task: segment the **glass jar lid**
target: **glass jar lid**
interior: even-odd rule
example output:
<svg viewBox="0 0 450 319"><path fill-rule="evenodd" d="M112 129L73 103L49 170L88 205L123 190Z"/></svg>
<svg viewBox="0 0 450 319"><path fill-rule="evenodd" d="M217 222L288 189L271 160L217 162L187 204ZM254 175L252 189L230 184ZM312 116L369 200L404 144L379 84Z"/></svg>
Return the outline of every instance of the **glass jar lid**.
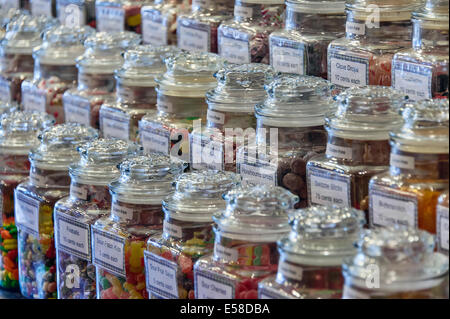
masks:
<svg viewBox="0 0 450 319"><path fill-rule="evenodd" d="M292 227L290 234L278 242L279 251L286 259L298 264L320 266L340 266L344 258L352 256L356 253L354 243L359 239L365 222L365 217L364 212L356 209L333 206L314 206L304 209L292 211L290 223Z"/></svg>
<svg viewBox="0 0 450 319"><path fill-rule="evenodd" d="M286 0L286 6L289 11L297 12L304 14L310 13L311 14L343 14L345 10L345 1L341 0Z"/></svg>
<svg viewBox="0 0 450 319"><path fill-rule="evenodd" d="M116 181L112 182L109 186L111 195L121 202L138 204L161 205L162 200L173 190L173 184L176 178L185 170L187 164L176 161L171 161L170 156L158 154L153 154L149 155L142 155L130 157L120 164L121 177Z"/></svg>
<svg viewBox="0 0 450 319"><path fill-rule="evenodd" d="M392 145L405 151L421 153L442 154L449 154L449 101L446 99L436 99L434 100L424 100L412 103L407 105L403 112L404 123L403 127L399 130L391 132Z"/></svg>
<svg viewBox="0 0 450 319"><path fill-rule="evenodd" d="M174 219L193 222L212 222L212 215L225 209L226 204L223 195L238 185L240 185L241 179L240 175L226 171L206 170L196 171L197 172L184 173L177 179L175 192L163 200L163 209L165 213Z"/></svg>
<svg viewBox="0 0 450 319"><path fill-rule="evenodd" d="M213 75L223 66L224 60L216 54L195 52L190 53L186 52L182 52L166 59L166 63L167 71L161 76L156 78L157 90L166 95L172 96L195 97L204 97L206 92L217 84Z"/></svg>
<svg viewBox="0 0 450 319"><path fill-rule="evenodd" d="M42 131L54 125L55 121L54 116L34 111L14 111L14 112L3 114L0 119L0 153L19 155L27 155L31 149L39 145L38 134Z"/></svg>
<svg viewBox="0 0 450 319"><path fill-rule="evenodd" d="M400 114L401 110L405 105L407 97L400 92L389 87L375 86L368 86L366 87L355 87L347 89L337 96L337 110L335 114L330 115L326 118L327 128L329 132L336 136L344 138L366 140L389 140L389 131L399 129L404 122Z"/></svg>
<svg viewBox="0 0 450 319"><path fill-rule="evenodd" d="M139 154L142 152L142 147L135 143L131 143L116 139L102 139L104 138L90 141L83 145L78 147L78 151L82 157L78 163L74 163L69 166L69 173L72 179L84 184L97 185L107 185L114 180L119 178L120 172L118 165L128 156Z"/></svg>
<svg viewBox="0 0 450 319"><path fill-rule="evenodd" d="M162 74L166 71L166 65L164 64L164 60L169 57L174 55L181 50L174 46L161 46L157 47L149 45L139 45L126 51L124 55L124 63L120 69L115 71L116 79L133 83L136 85L143 86L154 87L156 84L154 78Z"/></svg>
<svg viewBox="0 0 450 319"><path fill-rule="evenodd" d="M325 115L334 109L335 105L331 98L331 94L333 86L330 82L317 77L288 74L280 74L270 84L266 86L267 95L265 101L255 107L255 114L257 119L262 121L266 125L281 127L291 127L294 125L297 127L307 127L324 125L325 119Z"/></svg>
<svg viewBox="0 0 450 319"><path fill-rule="evenodd" d="M44 169L59 170L67 170L70 164L79 160L79 154L77 151L77 147L84 143L97 138L99 134L97 130L89 127L74 123L68 123L64 124L60 124L46 130L39 135L40 145L36 148L32 149L29 155L30 162L36 166Z"/></svg>
<svg viewBox="0 0 450 319"><path fill-rule="evenodd" d="M383 21L409 21L411 18L411 13L421 4L423 0L394 0L396 1L388 0L347 0L346 5L347 13L351 15L354 19L362 21L371 21L375 22L373 16L376 15L380 22ZM367 20L365 20L369 17L373 17Z"/></svg>
<svg viewBox="0 0 450 319"><path fill-rule="evenodd" d="M254 63L241 65L225 63L224 67L214 74L217 80L217 87L211 90L206 93L206 100L211 109L220 111L239 112L253 112L255 105L264 101L266 94L264 87L273 80L275 72L273 68L267 65Z"/></svg>
<svg viewBox="0 0 450 319"><path fill-rule="evenodd" d="M427 29L432 29L449 30L449 0L427 0L422 6L412 13L412 17L413 21L418 19L421 23L421 26Z"/></svg>
<svg viewBox="0 0 450 319"><path fill-rule="evenodd" d="M22 54L31 55L33 49L42 43L41 33L43 32L45 26L40 18L27 15L21 15L8 24L5 36L0 43L0 52L3 51L10 54Z"/></svg>
<svg viewBox="0 0 450 319"><path fill-rule="evenodd" d="M234 239L241 240L248 240L254 242L275 242L289 232L289 227L288 210L292 208L299 200L298 196L294 195L282 187L265 185L259 185L257 186L248 186L235 188L226 194L224 198L227 202L226 209L221 212L214 215L213 219L217 225L217 230L223 236Z"/></svg>
<svg viewBox="0 0 450 319"><path fill-rule="evenodd" d="M448 273L448 258L442 254L434 252L435 242L434 236L424 231L410 228L377 228L370 230L366 230L357 244L358 251L356 255L345 260L343 264L343 272L345 279L353 285L367 289L366 278L372 275L371 269L377 271L377 276L382 291L412 291L432 288L436 286L443 280L442 276Z"/></svg>

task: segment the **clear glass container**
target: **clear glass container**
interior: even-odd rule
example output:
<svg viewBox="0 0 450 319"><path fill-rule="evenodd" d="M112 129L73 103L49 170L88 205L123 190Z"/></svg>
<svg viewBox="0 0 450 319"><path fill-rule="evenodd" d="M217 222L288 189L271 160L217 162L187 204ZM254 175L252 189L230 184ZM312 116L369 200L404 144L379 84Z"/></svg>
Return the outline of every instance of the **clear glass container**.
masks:
<svg viewBox="0 0 450 319"><path fill-rule="evenodd" d="M216 213L225 209L226 204L223 195L240 184L240 176L230 172L222 172L214 170L203 170L197 172L185 173L177 179L175 192L163 200L163 210L165 214L162 234L151 237L147 244L147 251L145 252L146 272L149 294L150 298L187 299L195 299L193 266L198 259L213 252L214 242L213 223L212 216ZM161 280L156 272L163 269L170 273L175 273L175 275Z"/></svg>
<svg viewBox="0 0 450 319"><path fill-rule="evenodd" d="M33 148L39 144L38 135L41 131L49 127L55 123L54 118L48 115L31 112L18 111L2 115L0 119L0 209L1 213L0 224L0 248L2 257L0 260L0 288L11 290L18 290L19 285L17 233L14 217L14 189L28 177L30 165L28 159L28 152Z"/></svg>
<svg viewBox="0 0 450 319"><path fill-rule="evenodd" d="M192 11L190 14L180 15L177 20L177 39L178 47L185 50L192 51L208 52L217 53L218 49L217 37L219 25L224 21L232 17L232 6L233 1L225 0L192 0Z"/></svg>
<svg viewBox="0 0 450 319"><path fill-rule="evenodd" d="M11 103L5 102L0 101L0 116L4 114L13 112L18 110L19 108L18 104L14 102Z"/></svg>
<svg viewBox="0 0 450 319"><path fill-rule="evenodd" d="M358 243L358 251L355 256L344 261L343 266L343 272L345 283L343 295L343 299L448 299L449 271L448 257L442 254L434 252L435 245L434 236L424 231L407 228L394 228L389 227L367 230Z"/></svg>
<svg viewBox="0 0 450 319"><path fill-rule="evenodd" d="M258 292L259 299L341 299L344 282L341 265L344 259L351 257L356 253L355 241L360 237L365 220L363 212L355 209L335 206L316 206L292 212L291 224L292 228L289 235L278 241L278 248L280 255L277 275L266 279L259 283Z"/></svg>
<svg viewBox="0 0 450 319"><path fill-rule="evenodd" d="M411 12L416 9L422 0L398 0L394 1L384 0L349 0L346 4L347 21L346 26L346 36L332 41L328 48L328 79L334 84L344 87L372 85L391 86L391 67L393 55L397 52L411 46Z"/></svg>
<svg viewBox="0 0 450 319"><path fill-rule="evenodd" d="M161 232L164 218L161 205L162 201L173 189L173 181L184 171L186 164L179 162L172 162L169 156L157 154L153 155L130 157L120 165L121 176L118 180L111 183L109 187L112 198L111 215L98 219L92 227L92 238L93 262L96 267L97 299L148 299L146 286L144 260L144 252L148 238Z"/></svg>
<svg viewBox="0 0 450 319"><path fill-rule="evenodd" d="M54 0L29 0L30 6L30 13L34 16L43 16L51 18L55 16L56 16L56 1Z"/></svg>
<svg viewBox="0 0 450 319"><path fill-rule="evenodd" d="M272 32L283 27L284 21L284 10L285 12L284 0L236 0L234 10L234 19L226 21L219 26L218 33L218 53L229 62L236 63L261 63L270 64L269 36Z"/></svg>
<svg viewBox="0 0 450 319"><path fill-rule="evenodd" d="M285 29L275 31L269 36L270 50L270 62L274 69L280 72L316 76L327 79L327 55L329 43L334 40L345 35L344 31L345 19L345 1L341 0L286 0L286 20Z"/></svg>
<svg viewBox="0 0 450 319"><path fill-rule="evenodd" d="M99 139L87 143L78 148L81 158L79 162L73 164L68 168L71 179L70 190L70 196L57 201L54 210L56 259L58 293L58 299L96 299L96 288L95 267L92 263L90 232L92 224L100 218L110 214L111 208L111 199L108 184L120 177L120 172L117 166L128 156L138 153L140 149L138 145L115 139Z"/></svg>
<svg viewBox="0 0 450 319"><path fill-rule="evenodd" d="M208 106L206 127L192 132L191 137L191 161L193 169L212 169L232 171L236 171L236 149L246 142L245 138L255 138L256 120L254 113L254 106L264 101L266 94L264 87L273 80L274 72L270 66L262 64L246 64L242 65L226 63L224 67L215 74L217 81L217 87L205 93Z"/></svg>
<svg viewBox="0 0 450 319"><path fill-rule="evenodd" d="M65 25L71 27L81 27L87 25L93 28L96 28L95 0L56 0L56 11L58 19L62 25Z"/></svg>
<svg viewBox="0 0 450 319"><path fill-rule="evenodd" d="M39 135L40 145L32 150L29 155L31 166L29 179L19 184L15 190L15 219L18 231L18 246L19 282L22 295L28 298L43 299L52 299L57 297L56 268L56 254L54 240L53 208L57 201L69 195L70 178L68 172L68 168L71 163L79 159L79 155L76 149L80 144L97 138L99 134L96 130L79 125L70 123L58 125L46 130Z"/></svg>
<svg viewBox="0 0 450 319"><path fill-rule="evenodd" d="M63 26L59 26L51 29L45 33L44 37L43 44L33 50L34 66L34 75L33 79L24 80L21 87L22 93L22 103L23 109L29 111L34 110L40 112L51 114L55 117L57 124L64 123L64 112L62 102L62 97L65 91L75 86L77 79L76 59L83 54L84 49L82 42L96 30L89 27L77 28L71 28Z"/></svg>
<svg viewBox="0 0 450 319"><path fill-rule="evenodd" d="M368 190L370 178L389 169L389 157L390 153L389 132L401 128L403 121L400 111L404 104L406 96L388 87L369 86L348 88L337 97L338 108L336 114L330 114L326 119L326 128L328 132L328 142L325 154L310 159L307 164L307 173L308 199L310 205L335 205L343 207L352 207L368 212L369 206Z"/></svg>
<svg viewBox="0 0 450 319"><path fill-rule="evenodd" d="M438 199L438 205L436 209L437 216L436 219L437 223L436 228L436 234L438 247L438 251L447 255L448 257L449 251L449 190L446 190Z"/></svg>
<svg viewBox="0 0 450 319"><path fill-rule="evenodd" d="M150 110L156 110L156 103L155 78L166 71L166 67L164 63L164 59L180 51L175 47L164 46L160 47L155 47L148 45L141 45L128 50L124 54L124 63L121 68L115 71L116 89L116 95L117 99L115 103L106 103L101 106L99 116L100 128L104 137L112 137L127 140L134 141L138 140L138 124L142 117Z"/></svg>
<svg viewBox="0 0 450 319"><path fill-rule="evenodd" d="M390 170L375 176L370 180L369 189L369 213L371 226L387 226L397 224L425 230L433 234L436 234L436 209L438 198L448 187L449 181L449 104L448 100L422 100L409 106L404 110L403 115L405 122L401 129L391 133Z"/></svg>
<svg viewBox="0 0 450 319"><path fill-rule="evenodd" d="M103 32L97 32L84 41L85 51L83 55L77 58L78 78L78 87L65 92L63 96L63 102L65 118L65 122L72 122L94 127L99 129L99 113L101 105L106 101L114 101L116 84L114 76L115 70L120 68L124 62L123 57L123 52L128 48L137 45L140 41L140 37L136 33L128 32L111 32L107 33Z"/></svg>
<svg viewBox="0 0 450 319"><path fill-rule="evenodd" d="M407 50L396 53L393 58L392 67L392 86L408 95L411 99L416 100L436 98L449 98L449 1L445 0L428 0L416 11L412 13L413 31L412 48Z"/></svg>
<svg viewBox="0 0 450 319"><path fill-rule="evenodd" d="M151 4L151 0L95 0L96 20L96 27L99 32L113 32L132 31L137 33L141 33L141 7L147 4Z"/></svg>
<svg viewBox="0 0 450 319"><path fill-rule="evenodd" d="M205 99L206 92L216 86L214 75L223 65L222 59L215 54L209 53L191 53L183 52L173 57L166 59L167 72L163 75L156 78L157 106L157 111L150 112L139 121L140 140L146 153L156 153L169 154L182 160L186 163L190 161L190 152L189 133L193 130L196 120L206 121L207 105Z"/></svg>
<svg viewBox="0 0 450 319"><path fill-rule="evenodd" d="M266 87L267 95L265 101L254 108L257 120L256 144L256 152L251 146L238 149L237 171L242 175L245 184L265 184L282 186L300 197L301 201L297 203L295 208L303 208L307 206L306 162L312 157L325 152L327 140L327 134L324 127L325 121L325 115L335 109L335 105L330 97L333 86L326 80L316 77L286 74L280 74L275 80Z"/></svg>
<svg viewBox="0 0 450 319"><path fill-rule="evenodd" d="M141 10L142 20L142 37L144 43L157 46L170 45L177 45L177 20L178 16L190 13L192 0L155 0L153 5L143 6Z"/></svg>
<svg viewBox="0 0 450 319"><path fill-rule="evenodd" d="M265 185L261 185L253 187L241 187L233 189L224 197L227 202L227 208L212 217L216 224L214 228L215 235L214 254L200 258L194 265L195 293L195 299L257 299L257 291L259 282L269 276L274 275L277 271L279 257L276 242L289 233L288 212L298 201L298 197L283 188Z"/></svg>

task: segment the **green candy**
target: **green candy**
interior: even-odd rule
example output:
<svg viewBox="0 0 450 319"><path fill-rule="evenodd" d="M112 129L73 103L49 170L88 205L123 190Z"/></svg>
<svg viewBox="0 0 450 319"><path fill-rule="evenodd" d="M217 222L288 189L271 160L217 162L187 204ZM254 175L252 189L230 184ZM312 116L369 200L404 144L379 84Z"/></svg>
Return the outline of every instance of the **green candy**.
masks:
<svg viewBox="0 0 450 319"><path fill-rule="evenodd" d="M255 255L260 257L263 253L263 250L261 246L258 246L254 248L254 253Z"/></svg>
<svg viewBox="0 0 450 319"><path fill-rule="evenodd" d="M102 285L103 290L105 290L111 287L111 285L107 279L106 277L102 277L100 281L101 283L101 287Z"/></svg>

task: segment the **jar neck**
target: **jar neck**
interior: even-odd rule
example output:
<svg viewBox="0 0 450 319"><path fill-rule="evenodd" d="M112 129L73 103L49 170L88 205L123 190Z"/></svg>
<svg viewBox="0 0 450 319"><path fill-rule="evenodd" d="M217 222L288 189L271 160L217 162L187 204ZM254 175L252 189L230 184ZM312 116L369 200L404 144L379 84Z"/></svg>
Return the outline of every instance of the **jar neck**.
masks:
<svg viewBox="0 0 450 319"><path fill-rule="evenodd" d="M103 91L106 93L104 94L114 92L115 86L116 86L115 81L114 74L113 72L104 74L92 73L88 72L80 67L78 74L78 91L90 90Z"/></svg>
<svg viewBox="0 0 450 319"><path fill-rule="evenodd" d="M127 203L116 198L118 196L112 195L111 216L112 220L121 224L128 225L151 226L155 226L162 227L163 222L163 218L164 218L161 205L151 204L141 204Z"/></svg>
<svg viewBox="0 0 450 319"><path fill-rule="evenodd" d="M92 203L97 205L99 209L106 209L110 207L111 197L109 190L108 185L94 185L84 184L75 180L74 181L73 177L70 186L70 195L71 199L78 201L83 201L88 203Z"/></svg>
<svg viewBox="0 0 450 319"><path fill-rule="evenodd" d="M4 175L13 174L19 174L28 175L30 167L30 164L28 159L28 155L18 155L4 154L0 154L0 174L6 174Z"/></svg>
<svg viewBox="0 0 450 319"><path fill-rule="evenodd" d="M62 81L68 83L72 83L76 82L77 78L77 73L78 71L75 65L56 65L40 63L37 59L35 63L34 74L34 79L48 79L52 77L56 77Z"/></svg>
<svg viewBox="0 0 450 319"><path fill-rule="evenodd" d="M323 35L324 36L331 34L341 33L340 27L342 29L345 22L345 15L336 13L332 14L303 13L295 11L291 9L287 9L286 14L286 30L295 30L300 32L303 34Z"/></svg>
<svg viewBox="0 0 450 319"><path fill-rule="evenodd" d="M183 242L187 245L192 246L203 246L208 245L212 249L214 242L214 237L212 229L212 222L204 223L206 222L195 222L183 221L171 218L166 214L163 225L163 238L167 240L171 240L179 242Z"/></svg>
<svg viewBox="0 0 450 319"><path fill-rule="evenodd" d="M186 97L170 96L159 93L157 95L157 109L160 114L167 114L172 116L176 118L197 118L203 116L207 109L207 105L204 98L198 97Z"/></svg>
<svg viewBox="0 0 450 319"><path fill-rule="evenodd" d="M124 81L117 80L116 87L117 102L124 104L130 108L139 109L150 109L155 107L156 103L156 92L153 87L141 86L137 84L132 85L124 82Z"/></svg>
<svg viewBox="0 0 450 319"><path fill-rule="evenodd" d="M234 17L236 21L249 21L258 19L262 19L263 13L262 15L263 5L259 4L250 3L246 3L240 0L236 0L234 8Z"/></svg>
<svg viewBox="0 0 450 319"><path fill-rule="evenodd" d="M68 170L55 170L44 168L39 167L32 163L30 170L30 181L32 185L36 187L49 188L61 188L68 189L70 186L70 178Z"/></svg>
<svg viewBox="0 0 450 319"><path fill-rule="evenodd" d="M448 24L446 27L441 25L440 26L434 25L430 22L419 20L413 19L413 41L412 45L415 50L422 49L437 47L445 49L445 47L448 51L449 41L449 33Z"/></svg>

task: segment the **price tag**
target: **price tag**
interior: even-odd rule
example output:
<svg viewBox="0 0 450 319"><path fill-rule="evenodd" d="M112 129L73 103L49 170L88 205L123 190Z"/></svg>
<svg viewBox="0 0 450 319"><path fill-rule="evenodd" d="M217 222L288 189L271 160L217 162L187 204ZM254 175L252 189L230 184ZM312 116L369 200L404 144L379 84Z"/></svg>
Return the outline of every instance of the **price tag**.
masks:
<svg viewBox="0 0 450 319"><path fill-rule="evenodd" d="M344 147L335 145L328 143L326 149L326 155L337 158L341 159L352 160L353 158L353 151L351 147Z"/></svg>
<svg viewBox="0 0 450 319"><path fill-rule="evenodd" d="M132 220L134 217L134 209L119 205L115 200L112 204L111 213L125 220Z"/></svg>
<svg viewBox="0 0 450 319"><path fill-rule="evenodd" d="M437 209L437 233L438 245L440 249L445 251L448 252L449 250L449 209L450 208L439 205Z"/></svg>
<svg viewBox="0 0 450 319"><path fill-rule="evenodd" d="M369 60L368 56L355 54L350 52L336 50L335 48L328 51L328 71L330 75L330 81L334 84L339 85L343 87L362 86L368 85L369 81Z"/></svg>
<svg viewBox="0 0 450 319"><path fill-rule="evenodd" d="M25 111L36 111L44 113L46 112L46 106L47 104L45 91L40 89L28 82L22 82L22 104Z"/></svg>
<svg viewBox="0 0 450 319"><path fill-rule="evenodd" d="M390 158L390 166L402 169L405 169L414 170L415 166L415 158L411 156L407 156L395 154L391 153Z"/></svg>
<svg viewBox="0 0 450 319"><path fill-rule="evenodd" d="M96 14L97 30L101 32L120 32L125 31L125 10L121 7L116 7L100 5L96 4Z"/></svg>
<svg viewBox="0 0 450 319"><path fill-rule="evenodd" d="M259 288L258 286L258 299L286 299L286 297L276 292L260 286Z"/></svg>
<svg viewBox="0 0 450 319"><path fill-rule="evenodd" d="M173 262L148 251L144 251L147 285L147 289L151 292L156 294L164 298L174 299L178 299L178 295L177 272L178 267L176 263Z"/></svg>
<svg viewBox="0 0 450 319"><path fill-rule="evenodd" d="M192 157L191 161L193 169L210 169L223 171L224 167L224 144L220 142L210 140L204 137L199 134L192 134L192 145L191 150Z"/></svg>
<svg viewBox="0 0 450 319"><path fill-rule="evenodd" d="M57 210L56 209L55 220L55 227L56 233L55 235L56 245L59 249L88 261L91 261L91 254L90 225L83 220L78 219Z"/></svg>
<svg viewBox="0 0 450 319"><path fill-rule="evenodd" d="M235 30L231 33L226 35L220 32L218 39L219 47L219 55L228 61L232 63L241 64L246 64L251 62L250 48L249 43L249 36L247 33Z"/></svg>
<svg viewBox="0 0 450 319"><path fill-rule="evenodd" d="M347 21L346 24L346 33L348 34L365 35L365 23L359 23Z"/></svg>
<svg viewBox="0 0 450 319"><path fill-rule="evenodd" d="M16 190L14 194L15 196L14 202L15 216L15 221L19 228L23 228L29 233L38 238L39 238L39 211L40 205L39 201L24 194Z"/></svg>
<svg viewBox="0 0 450 319"><path fill-rule="evenodd" d="M432 93L431 87L432 77L432 67L397 60L393 63L392 78L392 87L408 95L409 99L416 101L426 99L432 99Z"/></svg>
<svg viewBox="0 0 450 319"><path fill-rule="evenodd" d="M65 122L68 123L72 122L81 124L89 127L91 123L90 108L90 101L86 98L80 96L68 94L63 94L63 103L65 115Z"/></svg>
<svg viewBox="0 0 450 319"><path fill-rule="evenodd" d="M271 51L271 64L274 69L279 72L288 73L298 74L302 75L305 74L304 65L304 45L302 44L291 41L287 41L283 39L275 38L271 40L270 53Z"/></svg>
<svg viewBox="0 0 450 319"><path fill-rule="evenodd" d="M342 207L351 207L351 196L350 198L351 183L350 176L310 166L307 167L307 172L308 194L310 203L322 205L334 205Z"/></svg>
<svg viewBox="0 0 450 319"><path fill-rule="evenodd" d="M210 27L205 24L201 24L197 23L188 27L182 24L179 24L178 29L178 47L185 50L191 51L210 52Z"/></svg>
<svg viewBox="0 0 450 319"><path fill-rule="evenodd" d="M96 228L92 228L93 254L93 263L98 266L118 275L124 277L126 276L124 247L125 245L125 239L115 234L103 231Z"/></svg>
<svg viewBox="0 0 450 319"><path fill-rule="evenodd" d="M31 0L31 12L33 16L37 16L41 15L49 17L52 17L52 0Z"/></svg>
<svg viewBox="0 0 450 319"><path fill-rule="evenodd" d="M219 244L215 244L214 247L214 255L221 259L226 261L227 262L234 262L238 260L239 255L237 250L235 249L225 247Z"/></svg>
<svg viewBox="0 0 450 319"><path fill-rule="evenodd" d="M125 113L116 111L112 111L102 107L100 111L100 127L104 138L115 138L120 139L125 141L129 141L130 133L130 116Z"/></svg>
<svg viewBox="0 0 450 319"><path fill-rule="evenodd" d="M142 7L142 34L143 42L147 44L151 44L157 46L168 45L168 30L160 11L156 10L150 9L152 7Z"/></svg>
<svg viewBox="0 0 450 319"><path fill-rule="evenodd" d="M271 186L276 186L277 182L277 168L274 166L264 162L258 161L255 163L240 163L238 167L239 167L239 173L242 177L242 185L252 185L265 184Z"/></svg>
<svg viewBox="0 0 450 319"><path fill-rule="evenodd" d="M164 221L163 224L163 232L170 235L172 237L180 239L184 236L183 235L182 227L178 226L167 221Z"/></svg>
<svg viewBox="0 0 450 319"><path fill-rule="evenodd" d="M165 155L169 155L170 139L170 131L165 129L160 125L156 123L150 123L149 125L145 125L145 127L140 127L141 140L145 153L149 154L152 153L160 153Z"/></svg>
<svg viewBox="0 0 450 319"><path fill-rule="evenodd" d="M234 299L235 295L235 282L227 277L220 274L198 269L198 266L194 273L195 279L195 299Z"/></svg>

